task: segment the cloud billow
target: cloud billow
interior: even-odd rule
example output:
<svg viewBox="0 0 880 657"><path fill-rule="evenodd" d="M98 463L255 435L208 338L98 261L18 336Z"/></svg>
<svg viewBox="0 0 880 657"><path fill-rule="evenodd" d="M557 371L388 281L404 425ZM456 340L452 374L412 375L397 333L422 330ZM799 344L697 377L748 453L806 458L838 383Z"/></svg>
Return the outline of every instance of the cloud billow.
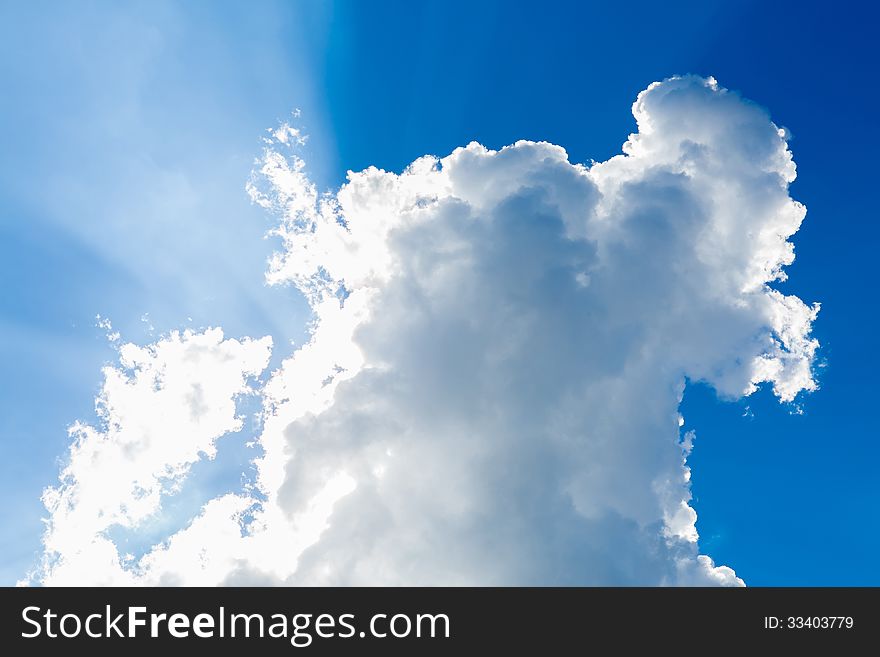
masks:
<svg viewBox="0 0 880 657"><path fill-rule="evenodd" d="M818 345L809 333L819 308L772 289L794 257L789 237L798 230L806 209L787 194L796 172L784 133L763 109L703 78L686 76L652 84L632 106L639 127L616 158L586 166L572 163L559 145L521 141L494 152L474 142L444 158L422 157L399 175L372 168L353 174L337 193L320 195L286 141L273 137L248 189L256 202L279 214L282 250L270 260L269 282L293 284L307 296L315 314L311 341L285 360L261 389L265 406L256 488L211 499L191 524L135 561L119 560L110 548L104 579L147 583L408 584L742 584L732 570L699 553L686 459L693 436L681 436L679 408L687 379L706 381L724 398L737 399L767 383L784 403L817 386L811 370ZM76 550L50 539L39 579L49 584L96 577L75 567L89 555L89 540L109 550L103 526L95 526L91 537L79 537ZM225 404L266 362L264 341L234 343L253 352L204 405ZM62 498L80 475L72 466L46 499ZM60 521L50 506L49 539ZM135 409L117 422L139 423Z"/></svg>

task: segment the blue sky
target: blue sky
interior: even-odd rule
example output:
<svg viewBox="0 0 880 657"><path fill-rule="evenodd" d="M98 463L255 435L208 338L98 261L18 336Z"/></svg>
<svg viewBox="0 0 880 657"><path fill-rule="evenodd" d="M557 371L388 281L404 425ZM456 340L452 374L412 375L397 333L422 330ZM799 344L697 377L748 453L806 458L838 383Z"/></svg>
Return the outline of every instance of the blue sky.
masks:
<svg viewBox="0 0 880 657"><path fill-rule="evenodd" d="M523 138L563 144L572 161L604 160L616 153L636 124L628 111L636 94L650 83L681 72L708 75L770 109L773 121L788 128L799 175L790 194L808 207L807 220L794 238L797 258L780 290L823 305L813 333L821 341L819 391L800 399L801 415L763 391L736 403L721 402L702 384L688 387L683 408L687 427L698 433L690 464L702 548L753 585L880 585L873 559L880 550L876 401L875 303L877 224L873 195L877 53L869 32L878 15L863 3L690 2L648 3L541 3L539 7L507 2L260 3L4 4L0 12L0 227L4 292L0 304L2 512L0 581L11 584L32 564L40 548L41 490L55 478L72 420L91 417L103 365L115 357L94 317L107 316L127 341L146 342L175 327L222 325L228 335L272 335L277 344L304 340L308 308L292 289L263 286L269 220L243 191L265 130L301 108L310 173L322 188L340 184L346 172L374 165L397 171L423 153L444 154L474 139L494 149ZM194 481L207 496L225 485L209 476Z"/></svg>

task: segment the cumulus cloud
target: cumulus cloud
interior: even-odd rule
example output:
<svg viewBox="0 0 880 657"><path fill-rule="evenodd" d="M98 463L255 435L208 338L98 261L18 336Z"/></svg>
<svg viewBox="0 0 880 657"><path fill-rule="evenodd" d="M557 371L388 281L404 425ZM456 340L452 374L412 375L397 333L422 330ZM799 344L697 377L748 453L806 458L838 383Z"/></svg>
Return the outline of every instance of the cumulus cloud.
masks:
<svg viewBox="0 0 880 657"><path fill-rule="evenodd" d="M129 343L119 347L120 366L104 368L104 383L96 403L99 427L77 423L69 429L73 443L58 485L46 489L42 499L50 514L44 539L45 553L45 584L76 584L86 578L95 583L126 583L135 581L106 532L114 527L135 528L159 510L163 496L175 491L194 463L202 458L214 458L218 437L242 428L242 418L236 413L235 398L251 391L247 380L267 367L272 340L226 340L219 328L200 333L174 333L145 349Z"/></svg>
<svg viewBox="0 0 880 657"><path fill-rule="evenodd" d="M124 562L105 532L114 524L135 528L200 454L211 455L216 437L235 428L234 398L268 359L268 341L226 341L215 332L162 341L148 350L123 347L123 366L142 369L133 379L111 368L102 395L105 432L81 427L60 485L48 490L47 562L37 577L46 583L97 578L146 583L417 584L743 584L733 571L700 554L686 461L694 436L681 434L679 408L687 379L706 381L724 398L740 398L767 384L783 403L817 387L811 369L818 344L809 334L819 308L771 288L795 257L791 241L806 212L787 192L796 170L783 132L763 109L707 79L689 76L650 85L632 106L639 127L615 158L588 166L571 163L563 147L523 141L494 152L474 142L442 158L423 156L399 175L374 168L352 174L337 193L320 195L293 151L299 132L276 130L248 189L255 201L279 215L282 249L270 260L269 282L293 284L306 295L315 314L311 340L283 362L263 386L264 412L255 489L212 499L189 525L136 560ZM199 363L178 369L189 344L206 340ZM105 483L96 473L126 463ZM71 564L99 562L101 567L74 570ZM204 409L205 421L193 421L193 408ZM118 402L117 389L138 391Z"/></svg>

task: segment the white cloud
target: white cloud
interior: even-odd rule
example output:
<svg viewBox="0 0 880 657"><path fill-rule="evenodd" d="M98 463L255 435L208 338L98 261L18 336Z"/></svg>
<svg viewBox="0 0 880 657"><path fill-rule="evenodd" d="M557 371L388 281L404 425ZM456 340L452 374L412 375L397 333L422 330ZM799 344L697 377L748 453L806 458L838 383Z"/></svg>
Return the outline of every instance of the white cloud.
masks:
<svg viewBox="0 0 880 657"><path fill-rule="evenodd" d="M806 211L787 194L796 171L784 137L763 109L703 78L685 77L652 84L632 106L640 130L624 144L624 154L588 167L570 163L562 147L523 141L495 152L473 143L441 159L424 156L399 175L371 168L356 174L335 194L319 196L300 159L283 153L296 131L277 130L249 190L256 202L280 213L283 250L270 260L269 281L294 284L306 294L316 315L312 340L284 362L263 388L266 413L256 495L228 495L208 502L199 518L134 564L122 566L104 531L113 523L131 527L158 506L165 471L177 476L236 421L231 405L246 376L264 367L268 343L219 341L246 352L200 403L214 418L200 434L187 429L188 381L213 379L201 366L184 370L164 412L163 431L181 441L173 455L139 462L137 473L120 470L114 491L100 482L101 502L81 500L78 466L46 495L51 515L46 551L63 555L42 577L59 582L67 554L106 561L121 578L147 583L439 584L742 584L732 571L699 554L686 458L694 436L681 437L679 409L686 378L710 382L723 397L740 398L768 382L782 402L816 388L811 368L817 345L809 330L819 308L770 288L794 257L790 241ZM115 429L86 442L109 460L140 444L154 391L129 406L107 406L106 420ZM89 543L58 530L73 513L83 516ZM154 351L122 350L131 363L152 362ZM75 572L80 581L103 576L109 567Z"/></svg>
<svg viewBox="0 0 880 657"><path fill-rule="evenodd" d="M59 485L47 489L42 497L50 515L44 540L46 583L67 584L93 578L96 583L125 583L134 580L134 575L123 568L119 554L105 532L114 527L135 528L159 510L163 495L173 492L186 476L192 464L204 457L214 458L217 437L239 430L243 424L235 409L235 396L251 392L247 378L258 374L267 366L272 340L224 340L221 329L211 329L200 334L176 332L146 349L128 343L119 347L120 366L104 369L104 384L95 406L102 425L97 427L76 423L69 430L73 439L68 462L61 473Z"/></svg>

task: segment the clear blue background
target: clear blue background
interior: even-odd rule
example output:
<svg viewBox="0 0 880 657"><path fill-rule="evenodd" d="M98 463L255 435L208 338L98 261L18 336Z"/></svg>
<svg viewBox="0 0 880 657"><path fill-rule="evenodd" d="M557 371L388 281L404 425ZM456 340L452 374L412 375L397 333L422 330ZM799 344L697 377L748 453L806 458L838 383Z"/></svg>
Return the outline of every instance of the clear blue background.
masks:
<svg viewBox="0 0 880 657"><path fill-rule="evenodd" d="M220 325L232 336L272 334L282 356L302 336L306 308L293 292L262 286L263 262L272 244L261 239L270 220L249 202L243 188L265 129L302 108L310 170L324 188L341 183L345 170L374 165L397 171L423 153L445 154L473 139L495 148L522 138L548 140L565 146L573 161L602 160L616 153L635 124L628 110L638 90L676 72L708 75L769 108L775 121L789 129L799 174L791 194L808 206L807 220L795 239L797 258L782 289L823 305L815 332L822 343L821 390L801 400L802 416L763 391L739 403L720 403L704 385L689 386L682 413L698 438L691 460L702 549L754 585L879 585L878 473L876 252L878 233L875 194L878 90L877 11L864 2L715 2L521 3L470 2L110 3L12 3L0 4L0 424L0 583L12 583L26 571L40 548L40 490L56 476L70 421L91 418L102 365L114 357L93 317L108 316L127 340L145 342L174 327ZM194 477L178 520L205 498L238 482L240 449L221 449L220 467Z"/></svg>

